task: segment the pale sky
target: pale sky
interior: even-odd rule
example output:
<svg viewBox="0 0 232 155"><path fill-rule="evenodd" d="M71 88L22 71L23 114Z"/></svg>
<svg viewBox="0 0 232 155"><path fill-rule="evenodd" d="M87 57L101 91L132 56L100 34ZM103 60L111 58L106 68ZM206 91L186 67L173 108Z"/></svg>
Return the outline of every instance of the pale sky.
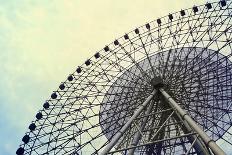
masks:
<svg viewBox="0 0 232 155"><path fill-rule="evenodd" d="M82 64L86 59L90 57L97 51L124 34L159 17L169 15L167 14L197 5L206 3L206 0L55 0L0 0L0 76L1 74L0 83L0 155L14 155L16 150L30 123L34 118L37 111L42 108L43 102L48 99L52 91L57 89L60 83L65 80L68 75L74 71L77 66Z"/></svg>

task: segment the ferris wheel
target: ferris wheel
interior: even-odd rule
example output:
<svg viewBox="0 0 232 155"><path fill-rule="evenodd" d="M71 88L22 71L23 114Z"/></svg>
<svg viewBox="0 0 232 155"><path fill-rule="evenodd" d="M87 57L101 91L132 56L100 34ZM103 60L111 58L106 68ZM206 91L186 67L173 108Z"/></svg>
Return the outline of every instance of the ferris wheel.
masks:
<svg viewBox="0 0 232 155"><path fill-rule="evenodd" d="M22 142L16 152L17 155L60 154L85 155L92 154L137 155L192 154L207 155L232 154L232 148L232 64L231 60L232 52L232 20L231 1L222 1L211 3L182 10L157 19L133 30L104 47L81 65L60 84L58 89L52 93L50 98L43 103L43 108L39 110L22 139Z"/></svg>

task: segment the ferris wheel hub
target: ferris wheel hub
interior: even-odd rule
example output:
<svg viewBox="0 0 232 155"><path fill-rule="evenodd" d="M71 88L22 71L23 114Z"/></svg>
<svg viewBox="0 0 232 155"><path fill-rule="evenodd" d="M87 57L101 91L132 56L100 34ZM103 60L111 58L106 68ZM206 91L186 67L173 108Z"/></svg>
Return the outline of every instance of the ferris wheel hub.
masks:
<svg viewBox="0 0 232 155"><path fill-rule="evenodd" d="M163 87L164 85L163 81L161 77L155 76L151 81L151 85L156 89Z"/></svg>

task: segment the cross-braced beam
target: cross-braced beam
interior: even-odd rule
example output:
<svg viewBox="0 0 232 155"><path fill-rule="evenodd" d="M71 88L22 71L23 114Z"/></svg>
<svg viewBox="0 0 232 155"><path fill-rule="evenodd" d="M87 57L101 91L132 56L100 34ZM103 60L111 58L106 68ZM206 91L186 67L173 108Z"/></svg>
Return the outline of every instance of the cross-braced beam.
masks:
<svg viewBox="0 0 232 155"><path fill-rule="evenodd" d="M212 151L215 155L225 155L225 152L210 138L194 120L190 117L186 111L182 109L168 93L162 88L159 89L162 94L168 102L169 103L171 107L173 107L176 111L189 125L201 138L205 143Z"/></svg>
<svg viewBox="0 0 232 155"><path fill-rule="evenodd" d="M101 155L106 155L115 145L122 136L125 133L132 123L136 118L143 110L150 102L155 94L156 94L157 90L154 89L151 94L143 103L139 108L132 116L127 122L120 130L120 131L116 133L116 134L112 139L110 142L104 149L100 154Z"/></svg>
<svg viewBox="0 0 232 155"><path fill-rule="evenodd" d="M171 107L174 111L165 119L166 121L162 123L162 124L159 129L153 137L156 137L156 135L163 127L166 123L166 122L170 117L174 117L174 113L175 111L175 116L178 116L184 122L184 126L185 126L187 130L190 130L196 134L194 134L189 135L193 137L192 143L190 149L195 146L203 151L203 154L209 154L208 150L205 146L209 147L212 152L216 155L225 155L224 151L206 134L188 114L185 110L181 108L169 94L162 88L155 88L151 94L143 103L139 108L140 109L136 110L132 116L122 128L116 134L100 154L101 155L105 155L109 153L118 152L124 150L129 150L129 154L133 154L136 148L138 147L145 146L145 144L140 145L138 146L138 143L140 139L142 134L139 132L136 133L133 140L133 145L124 149L117 150L112 152L111 149L116 145L118 141L129 128L133 122L147 106L147 113L146 111L145 116L149 115L149 114L152 110L151 111L152 104L148 107L149 103L157 92L159 90L164 98L168 103L170 107L166 107L168 108ZM148 144L153 144L157 142L162 141L162 138L152 138L153 140L158 139L158 140L151 142L146 143ZM144 117L141 126L142 131L145 125L144 122L146 122L147 118L148 117ZM190 150L189 150L185 153L188 154ZM198 137L198 135L201 139L200 141Z"/></svg>
<svg viewBox="0 0 232 155"><path fill-rule="evenodd" d="M137 146L138 143L141 138L142 134L139 132L138 131L135 135L131 144L130 147L135 146ZM144 130L146 124L148 119L148 116L147 116L143 118L140 128L141 131ZM149 115L152 111L153 105L152 101L146 111L145 115ZM135 151L136 148L132 148L131 150L130 148L128 155L133 155Z"/></svg>

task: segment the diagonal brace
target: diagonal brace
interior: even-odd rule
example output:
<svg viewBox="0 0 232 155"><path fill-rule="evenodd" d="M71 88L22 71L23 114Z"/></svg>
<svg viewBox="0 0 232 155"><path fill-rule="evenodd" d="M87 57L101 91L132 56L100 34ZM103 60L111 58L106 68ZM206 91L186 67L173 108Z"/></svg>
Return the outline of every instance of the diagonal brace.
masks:
<svg viewBox="0 0 232 155"><path fill-rule="evenodd" d="M186 111L182 109L168 93L162 88L161 88L159 89L162 94L168 102L169 103L171 107L173 107L176 111L189 125L201 138L208 147L212 150L215 155L226 155L224 151L202 130L201 126L200 128L197 123L190 117Z"/></svg>
<svg viewBox="0 0 232 155"><path fill-rule="evenodd" d="M155 89L154 89L151 94L143 103L132 116L127 122L116 134L111 140L108 144L100 154L101 155L106 155L115 145L118 141L123 135L131 125L132 123L139 115L143 110L150 102L155 94L156 94L157 90Z"/></svg>

